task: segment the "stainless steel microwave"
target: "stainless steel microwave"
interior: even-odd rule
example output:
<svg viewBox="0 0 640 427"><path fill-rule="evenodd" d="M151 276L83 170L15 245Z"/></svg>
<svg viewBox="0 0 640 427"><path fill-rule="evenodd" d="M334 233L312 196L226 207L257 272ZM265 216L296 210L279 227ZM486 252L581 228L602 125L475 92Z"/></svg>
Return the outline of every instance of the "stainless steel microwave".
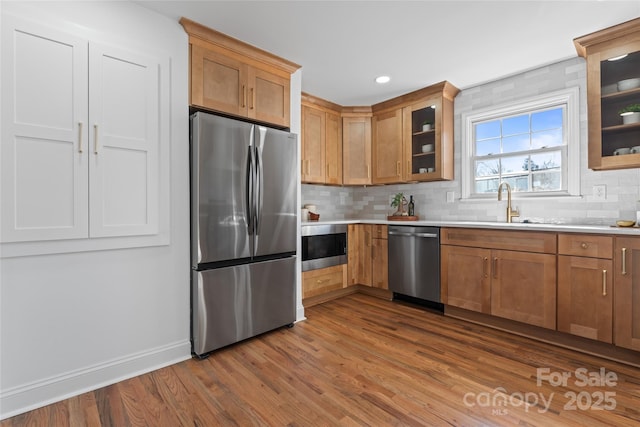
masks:
<svg viewBox="0 0 640 427"><path fill-rule="evenodd" d="M302 271L318 269L347 263L347 224L332 224L312 225L303 224L302 229Z"/></svg>

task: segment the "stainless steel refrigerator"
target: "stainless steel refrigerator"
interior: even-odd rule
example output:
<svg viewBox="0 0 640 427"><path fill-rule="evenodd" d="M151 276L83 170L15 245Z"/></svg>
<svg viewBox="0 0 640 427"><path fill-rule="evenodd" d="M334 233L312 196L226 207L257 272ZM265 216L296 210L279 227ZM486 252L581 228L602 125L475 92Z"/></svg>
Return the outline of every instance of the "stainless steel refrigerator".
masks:
<svg viewBox="0 0 640 427"><path fill-rule="evenodd" d="M292 324L295 320L296 277L295 273L297 206L297 142L296 135L283 131L201 112L191 115L191 167L192 351L196 356L204 356L211 351L279 327Z"/></svg>

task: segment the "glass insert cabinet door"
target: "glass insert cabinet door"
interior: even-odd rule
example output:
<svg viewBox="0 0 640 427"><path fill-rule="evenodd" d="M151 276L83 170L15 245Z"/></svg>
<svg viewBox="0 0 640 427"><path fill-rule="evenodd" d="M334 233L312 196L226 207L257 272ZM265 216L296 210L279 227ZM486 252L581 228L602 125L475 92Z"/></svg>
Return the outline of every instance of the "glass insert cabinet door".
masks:
<svg viewBox="0 0 640 427"><path fill-rule="evenodd" d="M589 131L588 136L589 168L596 170L631 168L640 167L640 17L603 30L574 39L574 44L579 55L587 59L587 77L588 121Z"/></svg>
<svg viewBox="0 0 640 427"><path fill-rule="evenodd" d="M601 152L602 157L633 154L640 154L640 50L610 58L605 59L600 62L602 143Z"/></svg>
<svg viewBox="0 0 640 427"><path fill-rule="evenodd" d="M430 102L426 102L424 107L412 109L411 114L411 142L410 175L436 174L439 170L437 158L441 153L437 153L436 134L441 132L436 127L436 115L439 114L438 107L439 102L435 99Z"/></svg>
<svg viewBox="0 0 640 427"><path fill-rule="evenodd" d="M406 164L404 168L405 182L449 180L454 179L453 162L453 101L459 90L446 82L437 85L437 92L429 94L422 99L403 108L403 136L404 156Z"/></svg>

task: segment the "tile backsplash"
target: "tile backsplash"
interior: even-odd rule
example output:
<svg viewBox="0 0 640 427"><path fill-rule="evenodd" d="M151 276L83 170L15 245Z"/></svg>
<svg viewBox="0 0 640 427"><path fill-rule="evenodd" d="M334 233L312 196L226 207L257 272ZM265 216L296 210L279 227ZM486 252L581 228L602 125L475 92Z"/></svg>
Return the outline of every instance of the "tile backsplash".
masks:
<svg viewBox="0 0 640 427"><path fill-rule="evenodd" d="M520 212L519 222L525 219L539 222L610 225L618 219L636 219L636 213L640 208L640 168L610 171L592 171L587 168L586 61L582 58L574 58L484 84L462 90L455 99L454 142L455 179L450 181L359 187L338 187L315 185L302 185L302 202L316 204L322 219L351 219L355 218L383 220L395 210L390 207L390 197L399 192L414 196L417 215L426 220L444 220L501 221L505 219L506 201L488 200L460 200L461 190L461 138L462 114L488 107L566 88L578 86L580 93L580 168L581 196L572 197L529 199L514 199L513 204ZM594 186L604 186L605 194L604 200L594 197ZM453 193L453 202L447 202L447 193Z"/></svg>

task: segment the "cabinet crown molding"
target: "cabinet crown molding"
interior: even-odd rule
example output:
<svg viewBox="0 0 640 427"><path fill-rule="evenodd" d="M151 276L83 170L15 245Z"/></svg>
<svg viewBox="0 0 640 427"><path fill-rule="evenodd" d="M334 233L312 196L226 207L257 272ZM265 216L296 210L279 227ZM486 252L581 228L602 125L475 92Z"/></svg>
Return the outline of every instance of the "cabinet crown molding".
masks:
<svg viewBox="0 0 640 427"><path fill-rule="evenodd" d="M291 74L302 67L295 63L239 40L217 31L182 16L179 22L191 38L196 38L243 56L250 58L255 61L274 67L278 68L290 74Z"/></svg>
<svg viewBox="0 0 640 427"><path fill-rule="evenodd" d="M331 111L335 112L339 114L342 110L343 107L330 101L324 99L310 94L302 91L301 96L301 101L303 105L314 106L323 109L327 109Z"/></svg>
<svg viewBox="0 0 640 427"><path fill-rule="evenodd" d="M588 51L599 50L599 45L608 42L613 39L618 39L624 37L632 37L634 36L640 38L640 17L632 20L585 35L578 37L573 40L578 55L586 58Z"/></svg>
<svg viewBox="0 0 640 427"><path fill-rule="evenodd" d="M342 117L372 117L372 108L369 106L346 106L342 108Z"/></svg>
<svg viewBox="0 0 640 427"><path fill-rule="evenodd" d="M441 96L445 99L453 101L455 97L460 91L459 89L447 81L443 81L427 87L419 89L409 93L375 104L371 108L374 113L380 111L401 106L406 106L433 96Z"/></svg>

